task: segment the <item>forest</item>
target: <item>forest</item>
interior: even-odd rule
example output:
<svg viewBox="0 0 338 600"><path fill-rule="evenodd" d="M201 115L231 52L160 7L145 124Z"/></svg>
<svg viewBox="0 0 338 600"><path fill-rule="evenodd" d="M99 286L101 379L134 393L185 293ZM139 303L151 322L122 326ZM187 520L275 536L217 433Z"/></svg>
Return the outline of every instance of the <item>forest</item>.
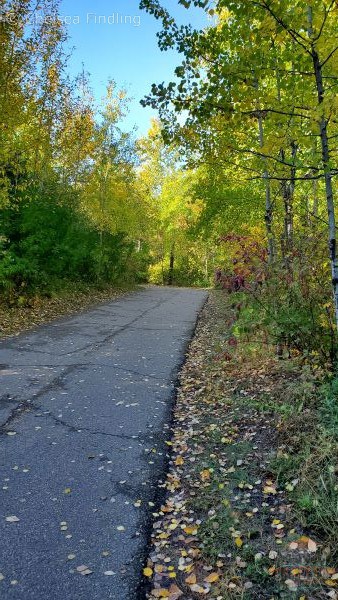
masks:
<svg viewBox="0 0 338 600"><path fill-rule="evenodd" d="M162 140L160 123L153 121L146 139L136 139L133 132L126 133L120 127L129 102L124 90L118 88L113 80L107 82L106 95L99 107L94 100L89 77L84 69L73 82L67 74L67 31L58 15L59 3L54 0L45 0L39 7L40 18L31 18L35 7L31 1L2 2L4 13L14 17L1 23L1 248L0 289L2 298L11 305L25 305L32 296L48 294L61 289L71 282L89 282L95 285L125 281L167 283L203 285L208 281L212 270L207 264L207 247L189 232L200 215L199 202L194 203L192 189L195 177L192 171L177 166L180 162L177 149L166 149ZM173 262L170 273L170 254Z"/></svg>
<svg viewBox="0 0 338 600"><path fill-rule="evenodd" d="M32 19L33 3L28 0L9 0L2 2L4 14L16 16L1 22L1 239L0 290L2 301L12 306L26 306L35 296L52 294L72 283L99 286L123 281L200 286L218 285L229 290L250 289L250 302L243 314L243 328L247 319L268 330L280 350L319 354L325 364L335 359L338 289L335 210L337 137L337 8L335 2L293 3L179 1L187 9L194 4L208 12L208 26L202 31L177 24L160 2L143 0L140 7L152 14L163 27L157 38L161 50L175 48L183 55L172 81L156 83L142 102L159 110L159 120L154 120L147 136L138 140L133 131L127 133L120 127L129 104L126 92L110 80L100 107L94 100L89 76L84 69L74 81L67 75L67 32L59 16L58 0L43 0L37 10L48 18Z"/></svg>
<svg viewBox="0 0 338 600"><path fill-rule="evenodd" d="M146 136L124 127L131 99L110 74L103 100L98 103L86 64L75 78L70 75L68 30L60 15L60 0L1 0L0 45L0 316L34 312L33 326L40 322L36 314L56 299L67 306L67 293L92 297L100 293L112 301L112 290L146 288L145 297L171 293L200 295L201 308L197 325L176 390L173 425L154 431L147 458L166 456L170 470L166 481L161 478L156 494L167 493L166 504L158 507L153 497L132 498L134 508L146 507L156 519L150 552L142 573L153 589L148 598L214 598L338 599L338 487L337 483L338 429L338 254L337 241L338 153L338 5L336 0L166 0L140 0L140 11L156 21L158 51L175 51L179 61L174 72L155 82L139 103L155 113ZM205 28L181 24L170 13L170 3L181 9L201 11L205 18ZM94 398L93 412L108 396L107 410L137 407L142 383L137 384L135 402L111 404L108 390ZM148 370L160 355L168 367L167 346L177 347L177 337L153 347L150 340ZM171 322L161 315L158 332L188 325L178 320L181 307L168 303ZM82 397L78 423L67 427L82 434ZM78 574L91 576L94 570L81 564ZM129 372L137 381L140 358L137 353L135 369ZM2 334L21 332L20 326L10 330L0 324ZM101 342L91 346L95 360ZM62 412L53 424L64 425ZM145 335L134 329L130 339ZM16 523L20 519L12 514L6 521ZM16 437L16 430L4 430L7 435ZM96 459L88 445L89 460ZM111 569L103 575L116 576Z"/></svg>

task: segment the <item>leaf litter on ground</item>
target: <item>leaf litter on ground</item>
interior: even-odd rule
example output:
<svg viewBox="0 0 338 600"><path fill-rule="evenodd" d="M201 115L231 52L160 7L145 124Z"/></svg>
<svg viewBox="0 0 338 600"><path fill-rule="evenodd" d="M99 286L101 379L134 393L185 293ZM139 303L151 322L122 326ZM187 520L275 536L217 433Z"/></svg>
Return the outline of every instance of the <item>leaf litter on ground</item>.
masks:
<svg viewBox="0 0 338 600"><path fill-rule="evenodd" d="M287 486L281 486L269 464L284 449L278 446L278 421L270 409L258 410L255 405L260 397L273 396L275 385L282 389L288 376L274 357L268 356L264 362L249 359L223 360L225 341L234 319L231 303L222 292L213 292L203 310L181 374L174 419L173 438L166 441L172 453L165 489L166 500L154 517L151 551L143 573L149 585L148 599L161 598L191 600L205 597L216 600L235 598L267 600L277 598L306 600L325 598L337 599L338 570L327 566L326 550L310 531L304 532L300 521L294 513ZM288 488L298 485L295 480Z"/></svg>

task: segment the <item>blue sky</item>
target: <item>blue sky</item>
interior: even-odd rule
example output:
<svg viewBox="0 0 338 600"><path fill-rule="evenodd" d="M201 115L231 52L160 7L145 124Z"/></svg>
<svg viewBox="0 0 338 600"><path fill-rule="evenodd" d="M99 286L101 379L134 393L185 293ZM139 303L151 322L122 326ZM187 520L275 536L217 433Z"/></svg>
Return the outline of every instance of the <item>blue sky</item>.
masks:
<svg viewBox="0 0 338 600"><path fill-rule="evenodd" d="M80 0L61 0L61 14L65 19L70 38L70 44L74 49L69 65L70 72L74 75L82 70L82 62L91 76L92 88L98 102L104 94L106 82L109 78L113 78L119 86L125 88L133 99L130 105L130 113L124 121L123 129L130 130L136 124L138 136L144 135L149 127L150 118L157 115L152 109L140 107L139 100L149 92L152 83L166 81L172 77L175 67L181 62L181 57L173 51L161 52L157 45L156 33L159 29L159 25L151 15L139 10L139 0ZM179 23L191 23L197 28L206 26L206 17L204 12L195 8L185 9L179 5L177 0L164 0L164 3Z"/></svg>

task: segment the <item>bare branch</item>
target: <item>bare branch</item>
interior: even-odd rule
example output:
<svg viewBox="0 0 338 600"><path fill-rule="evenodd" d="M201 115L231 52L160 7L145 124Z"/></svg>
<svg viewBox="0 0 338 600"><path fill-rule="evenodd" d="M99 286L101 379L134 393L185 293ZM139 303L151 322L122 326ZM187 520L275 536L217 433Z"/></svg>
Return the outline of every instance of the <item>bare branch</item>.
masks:
<svg viewBox="0 0 338 600"><path fill-rule="evenodd" d="M321 67L323 67L330 59L338 49L338 46L334 48L329 54L325 60L321 63Z"/></svg>
<svg viewBox="0 0 338 600"><path fill-rule="evenodd" d="M332 0L330 5L327 10L325 8L324 11L325 12L323 21L318 33L313 39L313 42L315 42L319 40L321 36L327 20L327 18L331 10L335 3L335 0Z"/></svg>

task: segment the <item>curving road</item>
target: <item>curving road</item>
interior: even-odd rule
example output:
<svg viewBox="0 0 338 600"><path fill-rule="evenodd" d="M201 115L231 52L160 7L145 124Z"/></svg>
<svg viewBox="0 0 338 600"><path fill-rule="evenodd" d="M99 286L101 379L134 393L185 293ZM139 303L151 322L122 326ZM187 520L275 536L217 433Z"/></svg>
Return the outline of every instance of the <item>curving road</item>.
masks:
<svg viewBox="0 0 338 600"><path fill-rule="evenodd" d="M176 377L199 312L207 296L206 291L155 287L142 290L72 317L57 321L31 332L0 342L0 563L0 597L7 600L141 600L141 570L145 557L150 523L165 468L166 441L170 436L170 423Z"/></svg>

